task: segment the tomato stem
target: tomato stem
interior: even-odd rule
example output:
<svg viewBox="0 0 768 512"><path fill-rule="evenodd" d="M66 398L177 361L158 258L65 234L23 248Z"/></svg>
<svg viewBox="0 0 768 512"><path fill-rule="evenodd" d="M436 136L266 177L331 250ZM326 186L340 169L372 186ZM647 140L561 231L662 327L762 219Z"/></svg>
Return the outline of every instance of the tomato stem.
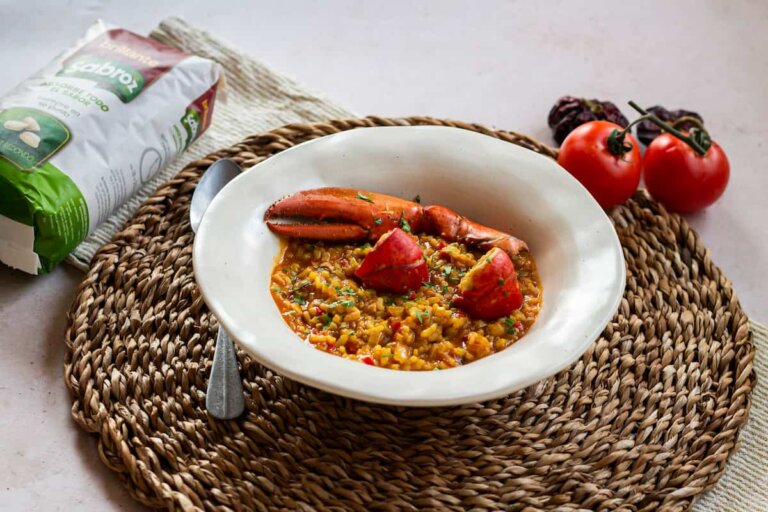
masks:
<svg viewBox="0 0 768 512"><path fill-rule="evenodd" d="M623 129L620 133L623 136L630 132L632 128L633 127L643 121L648 119L649 113L648 115L644 115L630 122L627 127Z"/></svg>
<svg viewBox="0 0 768 512"><path fill-rule="evenodd" d="M671 125L673 128L677 128L682 125L686 123L690 123L695 125L698 129L704 130L704 126L702 121L698 117L690 116L686 115L679 118L674 121Z"/></svg>
<svg viewBox="0 0 768 512"><path fill-rule="evenodd" d="M689 131L689 135L685 135L674 127L674 126L664 122L655 115L650 113L638 105L633 101L628 101L629 105L643 115L631 123L626 130L635 124L643 120L648 120L657 126L662 130L685 142L700 156L704 156L707 152L712 142L709 136L698 119L692 118L686 116L685 120L689 121L693 120L696 126ZM675 124L677 124L683 119L679 119Z"/></svg>
<svg viewBox="0 0 768 512"><path fill-rule="evenodd" d="M622 156L633 149L633 145L626 140L627 129L622 130L614 129L609 136L607 140L607 148L613 155Z"/></svg>

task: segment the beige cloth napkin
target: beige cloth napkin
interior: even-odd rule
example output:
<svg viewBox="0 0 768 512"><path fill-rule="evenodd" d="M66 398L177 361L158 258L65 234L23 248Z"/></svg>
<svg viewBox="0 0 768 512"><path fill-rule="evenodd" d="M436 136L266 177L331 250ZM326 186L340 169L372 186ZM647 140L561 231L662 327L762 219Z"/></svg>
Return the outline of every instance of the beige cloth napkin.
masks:
<svg viewBox="0 0 768 512"><path fill-rule="evenodd" d="M703 495L694 503L693 510L697 512L759 512L768 511L768 383L765 378L768 373L768 327L756 322L751 322L750 327L752 331L756 352L754 367L758 377L757 384L752 396L753 400L747 423L741 430L739 438L739 450L730 458L725 472L715 487Z"/></svg>
<svg viewBox="0 0 768 512"><path fill-rule="evenodd" d="M234 144L249 134L269 130L288 123L321 121L335 118L354 117L352 113L329 100L312 93L293 81L271 70L257 61L226 45L205 32L195 28L176 18L171 18L161 23L151 36L161 41L191 53L214 59L224 66L227 84L227 101L217 103L211 129L184 154L148 183L89 237L71 254L67 261L84 270L96 250L108 241L145 199L165 181L181 170L187 163L221 148ZM740 435L740 449L730 460L726 471L717 486L697 500L692 509L697 512L751 511L768 511L768 384L761 378L753 397L753 403L748 423ZM754 342L758 349L755 365L758 375L768 375L768 329L753 322Z"/></svg>

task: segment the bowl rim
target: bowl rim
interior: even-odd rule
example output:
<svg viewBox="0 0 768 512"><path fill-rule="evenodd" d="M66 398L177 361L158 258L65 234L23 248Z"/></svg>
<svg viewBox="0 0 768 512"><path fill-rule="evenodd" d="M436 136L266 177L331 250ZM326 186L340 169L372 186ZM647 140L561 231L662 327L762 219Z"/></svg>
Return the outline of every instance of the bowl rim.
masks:
<svg viewBox="0 0 768 512"><path fill-rule="evenodd" d="M421 407L448 406L479 402L500 397L529 386L557 373L578 360L604 329L616 312L621 302L626 284L625 262L619 238L608 217L581 185L550 158L518 145L477 132L445 126L389 126L385 127L362 127L322 137L296 145L248 168L225 187L211 203L195 237L193 252L193 266L198 287L205 302L232 339L253 358L279 374L302 383L334 394L378 404ZM448 132L466 137L490 140L526 158L540 159L563 171L563 178L575 182L587 196L586 200L600 211L602 218L610 227L613 254L620 269L617 282L609 305L590 323L591 327L578 335L581 343L568 347L572 350L569 356L550 361L525 377L512 381L505 385L457 396L430 397L420 393L406 393L393 396L379 392L362 391L339 385L343 380L332 380L325 376L319 377L303 368L296 369L273 357L269 349L263 351L253 339L257 334L244 329L224 308L219 299L211 294L200 267L206 240L217 210L244 180L255 179L248 176L263 176L272 167L280 165L298 152L307 151L313 147L368 135L381 130L389 132L404 131L409 138L416 132L438 132L438 136L445 137ZM440 372L401 371L360 364L310 347L312 352L328 358L327 365L358 374L365 372L371 378L382 372L390 376L387 380L412 381L413 386L433 387L436 381L446 379L445 375L460 377L457 372L476 373L474 365L499 355L502 351L472 363ZM294 339L300 339L281 318L283 326ZM266 168L255 173L249 172L260 167ZM339 363L355 365L344 368ZM321 360L313 355L310 359Z"/></svg>

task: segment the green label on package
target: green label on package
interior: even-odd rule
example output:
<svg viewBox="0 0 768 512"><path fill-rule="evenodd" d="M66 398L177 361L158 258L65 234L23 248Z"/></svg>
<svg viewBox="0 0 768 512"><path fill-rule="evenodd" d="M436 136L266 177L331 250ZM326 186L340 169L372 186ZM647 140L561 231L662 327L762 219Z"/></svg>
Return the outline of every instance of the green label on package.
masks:
<svg viewBox="0 0 768 512"><path fill-rule="evenodd" d="M123 103L127 103L134 99L142 90L144 86L144 77L139 71L125 64L97 56L86 55L75 58L66 63L62 70L58 72L56 76L67 76L83 78L92 80L101 87L115 94Z"/></svg>
<svg viewBox="0 0 768 512"><path fill-rule="evenodd" d="M30 172L44 163L69 142L71 134L65 123L50 115L34 109L22 108L12 108L0 111L0 158L13 164L22 171Z"/></svg>

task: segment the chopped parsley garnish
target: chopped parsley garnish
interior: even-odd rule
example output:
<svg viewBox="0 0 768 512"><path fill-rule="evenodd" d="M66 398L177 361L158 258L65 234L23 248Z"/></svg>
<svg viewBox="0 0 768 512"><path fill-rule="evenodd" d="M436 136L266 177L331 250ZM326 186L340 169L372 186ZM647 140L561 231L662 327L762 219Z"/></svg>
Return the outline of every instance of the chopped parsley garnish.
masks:
<svg viewBox="0 0 768 512"><path fill-rule="evenodd" d="M282 291L280 287L275 285L274 287L273 285L273 290L274 292L279 294Z"/></svg>
<svg viewBox="0 0 768 512"><path fill-rule="evenodd" d="M434 285L433 285L427 281L422 281L421 285L429 289L433 289L435 288Z"/></svg>
<svg viewBox="0 0 768 512"><path fill-rule="evenodd" d="M509 296L509 292L505 290L503 293L504 296L507 297Z"/></svg>
<svg viewBox="0 0 768 512"><path fill-rule="evenodd" d="M311 283L309 280L305 279L301 281L300 281L294 285L293 290L296 291L310 285Z"/></svg>
<svg viewBox="0 0 768 512"><path fill-rule="evenodd" d="M429 316L429 312L427 312L416 310L415 315L420 323L423 323L424 319L424 318Z"/></svg>
<svg viewBox="0 0 768 512"><path fill-rule="evenodd" d="M449 287L447 285L443 285L442 288L442 292L443 294L447 294L449 290Z"/></svg>
<svg viewBox="0 0 768 512"><path fill-rule="evenodd" d="M516 321L515 319L511 317L506 317L508 318L505 318L504 322L506 326L507 327L505 332L509 335L513 335L517 333L517 328L515 327Z"/></svg>
<svg viewBox="0 0 768 512"><path fill-rule="evenodd" d="M411 233L411 228L408 222L405 218L401 218L400 221L401 228L407 233Z"/></svg>
<svg viewBox="0 0 768 512"><path fill-rule="evenodd" d="M505 282L504 279L499 278L497 281L497 284L500 286L502 286L504 283Z"/></svg>
<svg viewBox="0 0 768 512"><path fill-rule="evenodd" d="M377 218L374 219L374 223L377 225L381 225L383 221L382 220L382 219L377 217Z"/></svg>
<svg viewBox="0 0 768 512"><path fill-rule="evenodd" d="M414 202L421 204L421 198L419 194L417 194L414 198Z"/></svg>
<svg viewBox="0 0 768 512"><path fill-rule="evenodd" d="M486 262L490 264L491 262L491 258L486 258Z"/></svg>
<svg viewBox="0 0 768 512"><path fill-rule="evenodd" d="M336 291L337 295L342 295L355 296L357 292L353 289L349 287L343 288L345 289L341 289L338 287L334 287L335 291Z"/></svg>
<svg viewBox="0 0 768 512"><path fill-rule="evenodd" d="M300 305L305 305L307 302L304 297L300 296L301 295L297 295L293 297L293 302Z"/></svg>
<svg viewBox="0 0 768 512"><path fill-rule="evenodd" d="M453 270L453 268L451 265L447 265L443 267L442 272L445 276L446 276L450 275Z"/></svg>
<svg viewBox="0 0 768 512"><path fill-rule="evenodd" d="M328 329L333 320L333 317L327 313L325 313L324 318L325 322L323 326L323 329Z"/></svg>
<svg viewBox="0 0 768 512"><path fill-rule="evenodd" d="M394 298L389 296L384 298L384 305L386 306L390 306L394 304Z"/></svg>
<svg viewBox="0 0 768 512"><path fill-rule="evenodd" d="M298 276L294 275L290 277L291 282L296 282L298 280Z"/></svg>
<svg viewBox="0 0 768 512"><path fill-rule="evenodd" d="M354 306L355 304L353 300L338 300L328 305L329 308L333 308L338 306L342 306L346 308L349 308Z"/></svg>
<svg viewBox="0 0 768 512"><path fill-rule="evenodd" d="M360 192L357 193L357 198L368 202L373 203L374 201L369 197L365 195Z"/></svg>

